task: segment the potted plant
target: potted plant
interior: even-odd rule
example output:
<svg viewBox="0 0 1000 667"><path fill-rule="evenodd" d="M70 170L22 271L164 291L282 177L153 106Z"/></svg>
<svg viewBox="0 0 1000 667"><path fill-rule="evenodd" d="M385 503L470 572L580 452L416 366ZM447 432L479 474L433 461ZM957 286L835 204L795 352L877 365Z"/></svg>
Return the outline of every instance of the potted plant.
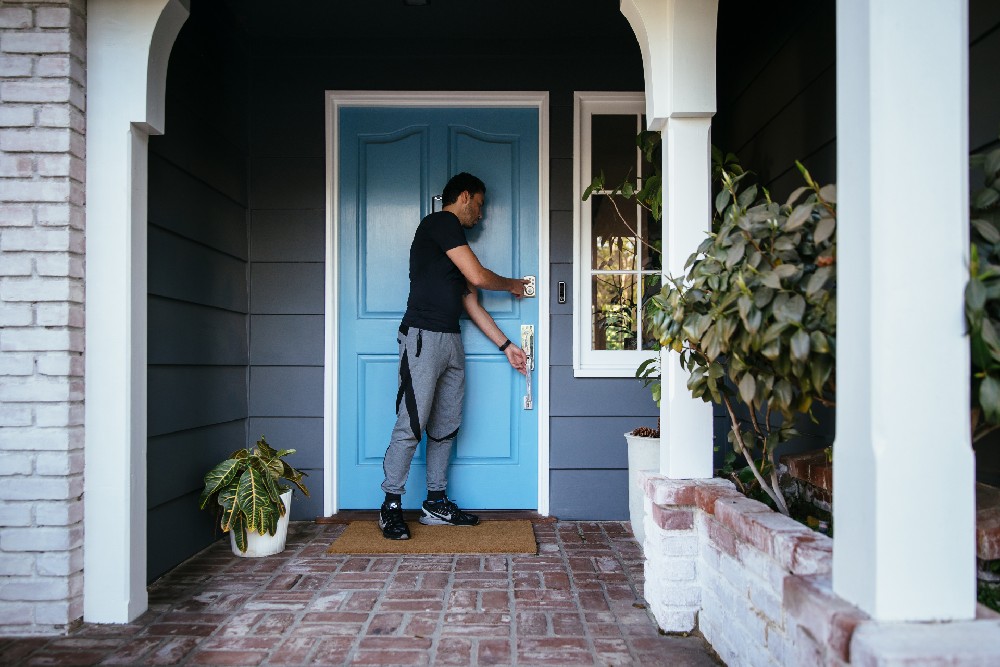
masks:
<svg viewBox="0 0 1000 667"><path fill-rule="evenodd" d="M661 240L646 240L638 230L633 229L629 217L622 214L619 205L638 206L647 211L652 220L658 224L662 216L662 185L659 154L660 133L646 130L636 135L636 144L646 163L645 178L628 171L621 183L613 185L606 184L602 170L581 196L584 201L597 194L607 197L614 208L616 222L625 228L635 241L635 249L645 246L644 252L637 252L634 261L647 261L646 269L659 269L658 259L661 255ZM625 434L628 452L629 498L629 513L634 535L639 543L643 544L643 493L637 482L637 471L658 469L660 437L659 422L656 428L640 426ZM622 330L621 336L635 335L632 326L619 326L618 322L623 319L627 322L639 317L655 304L647 297L637 304L633 294L623 294L614 301L626 305L603 325L608 327L617 326ZM643 362L637 369L635 374L651 392L654 402L660 406L660 386L659 345L653 345L656 356ZM648 276L641 294L655 294L658 290L659 276ZM604 239L605 244L620 244L621 240L608 234Z"/></svg>
<svg viewBox="0 0 1000 667"><path fill-rule="evenodd" d="M297 451L293 449L273 450L262 436L254 447L237 450L205 475L205 486L200 498L200 508L212 507L217 514L222 531L230 533L233 553L238 556L257 557L278 553L284 550L292 491L291 487L279 484L280 478L289 481L307 496L309 492L301 480L306 475L287 464L282 458Z"/></svg>
<svg viewBox="0 0 1000 667"><path fill-rule="evenodd" d="M818 186L801 164L797 163L808 185L798 188L783 206L773 202L765 189L760 195L757 187L741 185L747 174L713 148L713 162L722 187L716 197L713 231L687 262L688 273L681 278L671 278L655 298L656 306L646 316L662 347L679 353L682 366L690 372L688 387L693 396L724 405L731 422L730 442L747 463L743 476L733 475L737 483L754 480L781 513L790 514L780 483L776 447L797 435L793 422L796 413L810 414L814 402L833 406L836 301L835 186Z"/></svg>

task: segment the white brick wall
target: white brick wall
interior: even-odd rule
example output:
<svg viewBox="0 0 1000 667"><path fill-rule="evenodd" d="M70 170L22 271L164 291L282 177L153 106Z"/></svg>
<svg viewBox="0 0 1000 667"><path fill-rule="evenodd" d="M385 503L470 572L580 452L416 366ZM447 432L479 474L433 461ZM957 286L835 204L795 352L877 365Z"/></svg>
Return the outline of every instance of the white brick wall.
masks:
<svg viewBox="0 0 1000 667"><path fill-rule="evenodd" d="M85 0L5 0L0 7L0 634L60 633L82 616L83 521L83 367L85 11Z"/></svg>
<svg viewBox="0 0 1000 667"><path fill-rule="evenodd" d="M669 480L651 472L640 474L645 491L645 596L661 629L683 633L698 628L726 664L743 667L778 667L870 665L1000 665L1000 615L981 607L976 621L930 624L878 623L833 593L831 582L832 541L736 492L731 483L720 480ZM20 561L0 564L0 567L21 568Z"/></svg>

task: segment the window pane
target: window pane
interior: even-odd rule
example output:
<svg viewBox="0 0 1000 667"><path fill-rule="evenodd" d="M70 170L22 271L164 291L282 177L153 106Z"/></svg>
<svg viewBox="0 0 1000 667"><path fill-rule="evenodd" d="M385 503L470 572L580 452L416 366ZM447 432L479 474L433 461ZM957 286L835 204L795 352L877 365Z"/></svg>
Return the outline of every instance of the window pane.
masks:
<svg viewBox="0 0 1000 667"><path fill-rule="evenodd" d="M605 185L610 188L620 184L630 173L633 180L636 176L637 150L635 142L637 127L635 115L592 115L591 120L591 151L592 178L603 172L605 176Z"/></svg>
<svg viewBox="0 0 1000 667"><path fill-rule="evenodd" d="M641 323L642 341L642 350L653 350L658 349L657 341L649 333L649 328L645 320L645 316L650 299L660 292L662 276L658 274L648 274L642 276L642 287L643 319Z"/></svg>
<svg viewBox="0 0 1000 667"><path fill-rule="evenodd" d="M637 338L637 275L616 275L605 274L592 276L592 350L636 350Z"/></svg>
<svg viewBox="0 0 1000 667"><path fill-rule="evenodd" d="M591 199L591 236L592 268L596 270L632 270L636 269L637 253L637 210L634 204L623 198L604 195L594 195Z"/></svg>
<svg viewBox="0 0 1000 667"><path fill-rule="evenodd" d="M641 269L651 271L661 269L662 255L662 222L655 220L649 212L642 209L642 227L641 232L642 236L641 251L642 260Z"/></svg>

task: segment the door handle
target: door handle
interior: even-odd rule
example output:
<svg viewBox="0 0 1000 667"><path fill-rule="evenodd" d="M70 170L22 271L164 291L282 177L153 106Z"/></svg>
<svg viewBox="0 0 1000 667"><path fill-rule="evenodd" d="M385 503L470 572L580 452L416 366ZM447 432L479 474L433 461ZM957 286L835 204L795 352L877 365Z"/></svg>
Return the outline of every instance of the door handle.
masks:
<svg viewBox="0 0 1000 667"><path fill-rule="evenodd" d="M443 195L434 195L431 199L431 213L437 212L436 206L443 202Z"/></svg>
<svg viewBox="0 0 1000 667"><path fill-rule="evenodd" d="M534 359L535 355L534 346L534 325L521 325L521 347L526 355L526 394L523 398L523 409L528 410L533 410L532 386L531 375L534 368Z"/></svg>

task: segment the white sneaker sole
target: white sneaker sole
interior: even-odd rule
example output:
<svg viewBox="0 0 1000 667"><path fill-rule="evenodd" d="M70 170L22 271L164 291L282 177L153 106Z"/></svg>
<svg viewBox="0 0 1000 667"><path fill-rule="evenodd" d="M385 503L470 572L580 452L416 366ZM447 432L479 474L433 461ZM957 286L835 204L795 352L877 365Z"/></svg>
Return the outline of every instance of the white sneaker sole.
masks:
<svg viewBox="0 0 1000 667"><path fill-rule="evenodd" d="M428 514L425 510L421 510L425 513L417 520L424 525L445 525L461 527L469 527L476 524L456 524L432 514Z"/></svg>

